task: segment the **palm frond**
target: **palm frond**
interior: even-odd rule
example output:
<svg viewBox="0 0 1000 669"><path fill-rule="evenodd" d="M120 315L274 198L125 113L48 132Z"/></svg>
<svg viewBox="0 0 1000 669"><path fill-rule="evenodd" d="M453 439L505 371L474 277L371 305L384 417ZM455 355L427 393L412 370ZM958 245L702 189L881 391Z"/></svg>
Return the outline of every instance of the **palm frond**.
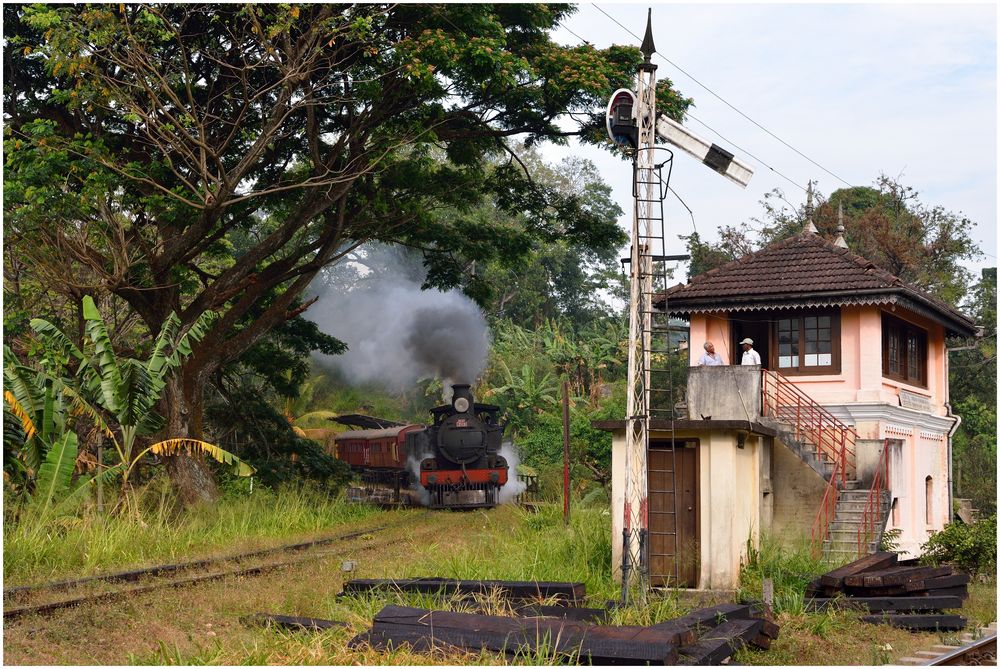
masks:
<svg viewBox="0 0 1000 669"><path fill-rule="evenodd" d="M147 369L150 375L154 377L161 377L165 367L168 363L168 350L171 346L175 338L180 327L181 321L175 312L171 312L167 318L157 338L151 355L147 365Z"/></svg>
<svg viewBox="0 0 1000 669"><path fill-rule="evenodd" d="M4 384L8 390L12 392L18 403L32 418L33 422L37 423L41 420L42 395L38 383L39 373L35 370L20 364L6 346L5 349L5 364L3 372Z"/></svg>
<svg viewBox="0 0 1000 669"><path fill-rule="evenodd" d="M158 398L158 394L153 389L151 379L146 367L136 359L124 359L119 368L120 382L116 392L116 400L119 410L115 412L118 421L123 425L129 426L138 425L149 412Z"/></svg>
<svg viewBox="0 0 1000 669"><path fill-rule="evenodd" d="M213 444L201 440L189 438L175 438L159 442L149 447L147 451L159 455L174 455L184 450L189 455L196 453L205 453L220 463L234 465L238 476L249 476L256 472L254 468L233 454Z"/></svg>
<svg viewBox="0 0 1000 669"><path fill-rule="evenodd" d="M294 417L294 422L301 423L314 419L327 420L338 415L337 412L326 410L319 410L315 411L309 412L295 418Z"/></svg>
<svg viewBox="0 0 1000 669"><path fill-rule="evenodd" d="M172 354L168 360L168 365L165 367L164 372L174 369L180 366L181 362L192 353L192 344L201 341L207 333L212 324L216 318L217 314L212 311L205 311L199 317L190 327L177 343Z"/></svg>
<svg viewBox="0 0 1000 669"><path fill-rule="evenodd" d="M64 385L62 388L63 395L69 398L69 408L72 413L76 415L82 415L88 417L99 430L112 439L116 439L113 431L104 420L98 409L84 399L75 389L68 385Z"/></svg>

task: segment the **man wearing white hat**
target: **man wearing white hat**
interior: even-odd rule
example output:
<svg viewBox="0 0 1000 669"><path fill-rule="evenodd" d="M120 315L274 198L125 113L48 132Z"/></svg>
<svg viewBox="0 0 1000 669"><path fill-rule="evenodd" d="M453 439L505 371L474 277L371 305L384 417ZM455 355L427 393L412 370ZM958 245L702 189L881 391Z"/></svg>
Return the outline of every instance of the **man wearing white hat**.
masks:
<svg viewBox="0 0 1000 669"><path fill-rule="evenodd" d="M740 342L743 349L741 365L761 365L761 360L759 355L753 348L753 340L749 338L746 338Z"/></svg>

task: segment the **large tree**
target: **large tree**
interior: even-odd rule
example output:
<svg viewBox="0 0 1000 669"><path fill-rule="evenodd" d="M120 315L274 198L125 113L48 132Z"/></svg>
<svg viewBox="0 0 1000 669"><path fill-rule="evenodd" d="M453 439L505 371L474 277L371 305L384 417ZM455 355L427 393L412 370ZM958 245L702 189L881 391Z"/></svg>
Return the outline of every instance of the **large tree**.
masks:
<svg viewBox="0 0 1000 669"><path fill-rule="evenodd" d="M203 386L214 370L250 348L275 326L298 314L297 299L319 270L365 241L402 242L425 250L431 276L439 283L456 283L466 262L524 255L535 239L597 240L616 233L612 225L588 211L579 197L535 182L520 161L512 137L531 143L575 135L598 141L604 102L614 88L629 85L640 57L636 48L560 47L547 34L572 9L566 5L283 4L279 5L110 5L25 5L4 7L5 230L24 271L45 287L74 297L107 292L133 309L149 332L158 332L168 314L176 310L185 326L209 308L221 315L167 388L164 407L170 436L200 436ZM176 456L167 466L185 501L210 500L217 492L209 472L195 460ZM518 225L461 215L485 200L517 216ZM658 93L660 108L678 119L689 103L664 82ZM440 218L442 208L461 214Z"/></svg>

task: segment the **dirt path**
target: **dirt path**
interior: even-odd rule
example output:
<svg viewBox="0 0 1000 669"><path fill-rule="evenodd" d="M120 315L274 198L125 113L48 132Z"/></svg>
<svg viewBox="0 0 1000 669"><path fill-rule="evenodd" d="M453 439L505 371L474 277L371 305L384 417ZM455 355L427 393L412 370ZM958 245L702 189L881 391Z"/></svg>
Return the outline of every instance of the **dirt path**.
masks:
<svg viewBox="0 0 1000 669"><path fill-rule="evenodd" d="M259 576L235 577L185 588L160 590L121 601L84 605L43 616L32 615L4 625L4 663L9 664L155 664L205 662L212 664L349 664L366 662L366 654L345 650L346 640L369 625L371 614L382 605L372 600L371 611L359 611L357 601L349 608L335 598L346 578L387 576L399 572L399 564L413 565L433 551L461 552L477 530L484 529L485 513L414 513L412 521L345 546L329 547L328 556ZM282 632L245 626L239 618L257 611L338 619L350 623L351 627L322 634ZM392 662L409 663L405 653L387 657L380 654L376 663ZM343 574L341 567L343 560L355 560L359 567L354 574Z"/></svg>

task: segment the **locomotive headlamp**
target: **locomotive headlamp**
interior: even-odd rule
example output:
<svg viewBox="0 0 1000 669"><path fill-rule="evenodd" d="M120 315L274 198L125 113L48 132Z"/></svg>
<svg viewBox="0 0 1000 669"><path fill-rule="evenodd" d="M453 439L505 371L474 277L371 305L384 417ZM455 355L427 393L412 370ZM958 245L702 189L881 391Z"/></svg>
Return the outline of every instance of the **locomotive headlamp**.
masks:
<svg viewBox="0 0 1000 669"><path fill-rule="evenodd" d="M455 410L462 413L468 411L470 405L469 400L465 397L460 397L455 400L454 405Z"/></svg>

